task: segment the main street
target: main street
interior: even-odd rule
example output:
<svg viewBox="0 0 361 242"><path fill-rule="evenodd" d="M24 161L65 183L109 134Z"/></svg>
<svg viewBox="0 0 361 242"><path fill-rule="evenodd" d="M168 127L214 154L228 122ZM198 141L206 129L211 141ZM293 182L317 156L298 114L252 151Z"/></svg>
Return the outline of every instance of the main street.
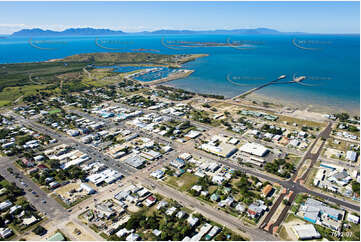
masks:
<svg viewBox="0 0 361 242"><path fill-rule="evenodd" d="M57 202L52 198L30 179L26 175L22 175L19 169L12 163L15 161L6 157L0 157L0 173L4 178L10 182L14 182L18 187L23 189L25 193L25 197L37 210L41 212L45 215L54 218L58 220L64 220L68 218L67 211ZM13 175L8 171L8 167L12 169ZM16 178L15 174L21 174L21 175Z"/></svg>

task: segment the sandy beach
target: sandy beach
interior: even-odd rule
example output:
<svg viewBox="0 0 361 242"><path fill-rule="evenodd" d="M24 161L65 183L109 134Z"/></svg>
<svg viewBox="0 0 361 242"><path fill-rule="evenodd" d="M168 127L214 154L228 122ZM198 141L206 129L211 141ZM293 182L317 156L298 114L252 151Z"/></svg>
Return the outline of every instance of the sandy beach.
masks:
<svg viewBox="0 0 361 242"><path fill-rule="evenodd" d="M260 94L256 93L253 93L249 95L244 99L251 101L255 101L259 104L262 104L262 102L267 102L284 107L288 107L292 109L305 110L313 112L325 113L330 113L347 112L351 114L352 115L360 115L360 110L359 108L347 109L348 110L338 107L334 106L333 107L331 103L329 106L313 104L308 104L302 103L295 101L279 98L275 98Z"/></svg>

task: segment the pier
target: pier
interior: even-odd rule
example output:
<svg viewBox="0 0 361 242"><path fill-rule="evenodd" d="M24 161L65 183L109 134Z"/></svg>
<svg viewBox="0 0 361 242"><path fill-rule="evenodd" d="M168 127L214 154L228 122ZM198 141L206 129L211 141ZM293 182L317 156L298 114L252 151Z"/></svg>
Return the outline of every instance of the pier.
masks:
<svg viewBox="0 0 361 242"><path fill-rule="evenodd" d="M262 85L255 88L253 88L249 90L244 92L239 95L232 98L233 99L243 98L252 93L255 91L256 91L270 85L274 83L276 81L273 81L263 84Z"/></svg>
<svg viewBox="0 0 361 242"><path fill-rule="evenodd" d="M283 82L279 82L279 80L286 78L286 75L283 75L277 78L277 79L261 85L257 87L251 89L242 93L239 95L232 98L230 99L234 100L239 98L243 98L250 94L267 86L274 84L285 84L296 83L300 83L307 78L304 76L296 77L294 76L292 81Z"/></svg>

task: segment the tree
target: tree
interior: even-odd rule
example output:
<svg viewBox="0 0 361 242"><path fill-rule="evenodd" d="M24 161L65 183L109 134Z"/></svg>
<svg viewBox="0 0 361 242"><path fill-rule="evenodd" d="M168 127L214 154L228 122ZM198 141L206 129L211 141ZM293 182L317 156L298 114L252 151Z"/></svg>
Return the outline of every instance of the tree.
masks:
<svg viewBox="0 0 361 242"><path fill-rule="evenodd" d="M161 240L167 240L168 236L168 234L164 231L162 232L160 238L161 236Z"/></svg>
<svg viewBox="0 0 361 242"><path fill-rule="evenodd" d="M7 184L4 186L7 190L8 192L8 196L9 200L14 201L17 199L15 198L23 194L23 190L21 188L17 187L15 183L13 182L8 184Z"/></svg>
<svg viewBox="0 0 361 242"><path fill-rule="evenodd" d="M31 231L40 236L41 236L47 233L47 230L43 227L40 225L39 225L34 229Z"/></svg>
<svg viewBox="0 0 361 242"><path fill-rule="evenodd" d="M290 205L290 202L288 200L284 199L283 202L283 204L287 206L288 205Z"/></svg>
<svg viewBox="0 0 361 242"><path fill-rule="evenodd" d="M343 122L348 120L349 118L349 114L345 113L338 113L340 114L335 114L335 117L339 119L339 121Z"/></svg>
<svg viewBox="0 0 361 242"><path fill-rule="evenodd" d="M141 221L144 220L145 220L145 215L144 217L143 211L139 211L141 212L136 213L133 215L131 217L128 221L126 225L126 229L130 230L131 229L139 227Z"/></svg>
<svg viewBox="0 0 361 242"><path fill-rule="evenodd" d="M355 181L353 181L352 184L352 188L353 192L359 195L360 193L360 183L359 183Z"/></svg>
<svg viewBox="0 0 361 242"><path fill-rule="evenodd" d="M54 160L52 159L47 162L50 166L52 169L58 169L60 166L60 164L58 160Z"/></svg>

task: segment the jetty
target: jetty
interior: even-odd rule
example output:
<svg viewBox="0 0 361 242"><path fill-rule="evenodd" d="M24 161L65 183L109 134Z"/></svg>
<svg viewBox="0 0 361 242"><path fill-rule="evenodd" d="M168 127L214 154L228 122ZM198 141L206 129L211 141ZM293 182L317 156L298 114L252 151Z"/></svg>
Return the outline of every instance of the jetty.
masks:
<svg viewBox="0 0 361 242"><path fill-rule="evenodd" d="M292 81L280 82L280 80L286 78L286 75L281 75L281 76L277 78L277 79L261 85L244 92L239 95L232 98L230 99L234 100L239 98L243 98L252 93L267 86L274 84L288 84L295 83L302 84L302 81L306 79L308 77L304 76L301 76L297 77L293 76L293 80Z"/></svg>
<svg viewBox="0 0 361 242"><path fill-rule="evenodd" d="M282 79L286 78L286 75L282 75L275 80L273 80L267 83L261 85L257 87L251 89L242 93L239 95L232 98L234 100L239 98L243 98L252 93L256 91L272 84L279 83L278 81Z"/></svg>

